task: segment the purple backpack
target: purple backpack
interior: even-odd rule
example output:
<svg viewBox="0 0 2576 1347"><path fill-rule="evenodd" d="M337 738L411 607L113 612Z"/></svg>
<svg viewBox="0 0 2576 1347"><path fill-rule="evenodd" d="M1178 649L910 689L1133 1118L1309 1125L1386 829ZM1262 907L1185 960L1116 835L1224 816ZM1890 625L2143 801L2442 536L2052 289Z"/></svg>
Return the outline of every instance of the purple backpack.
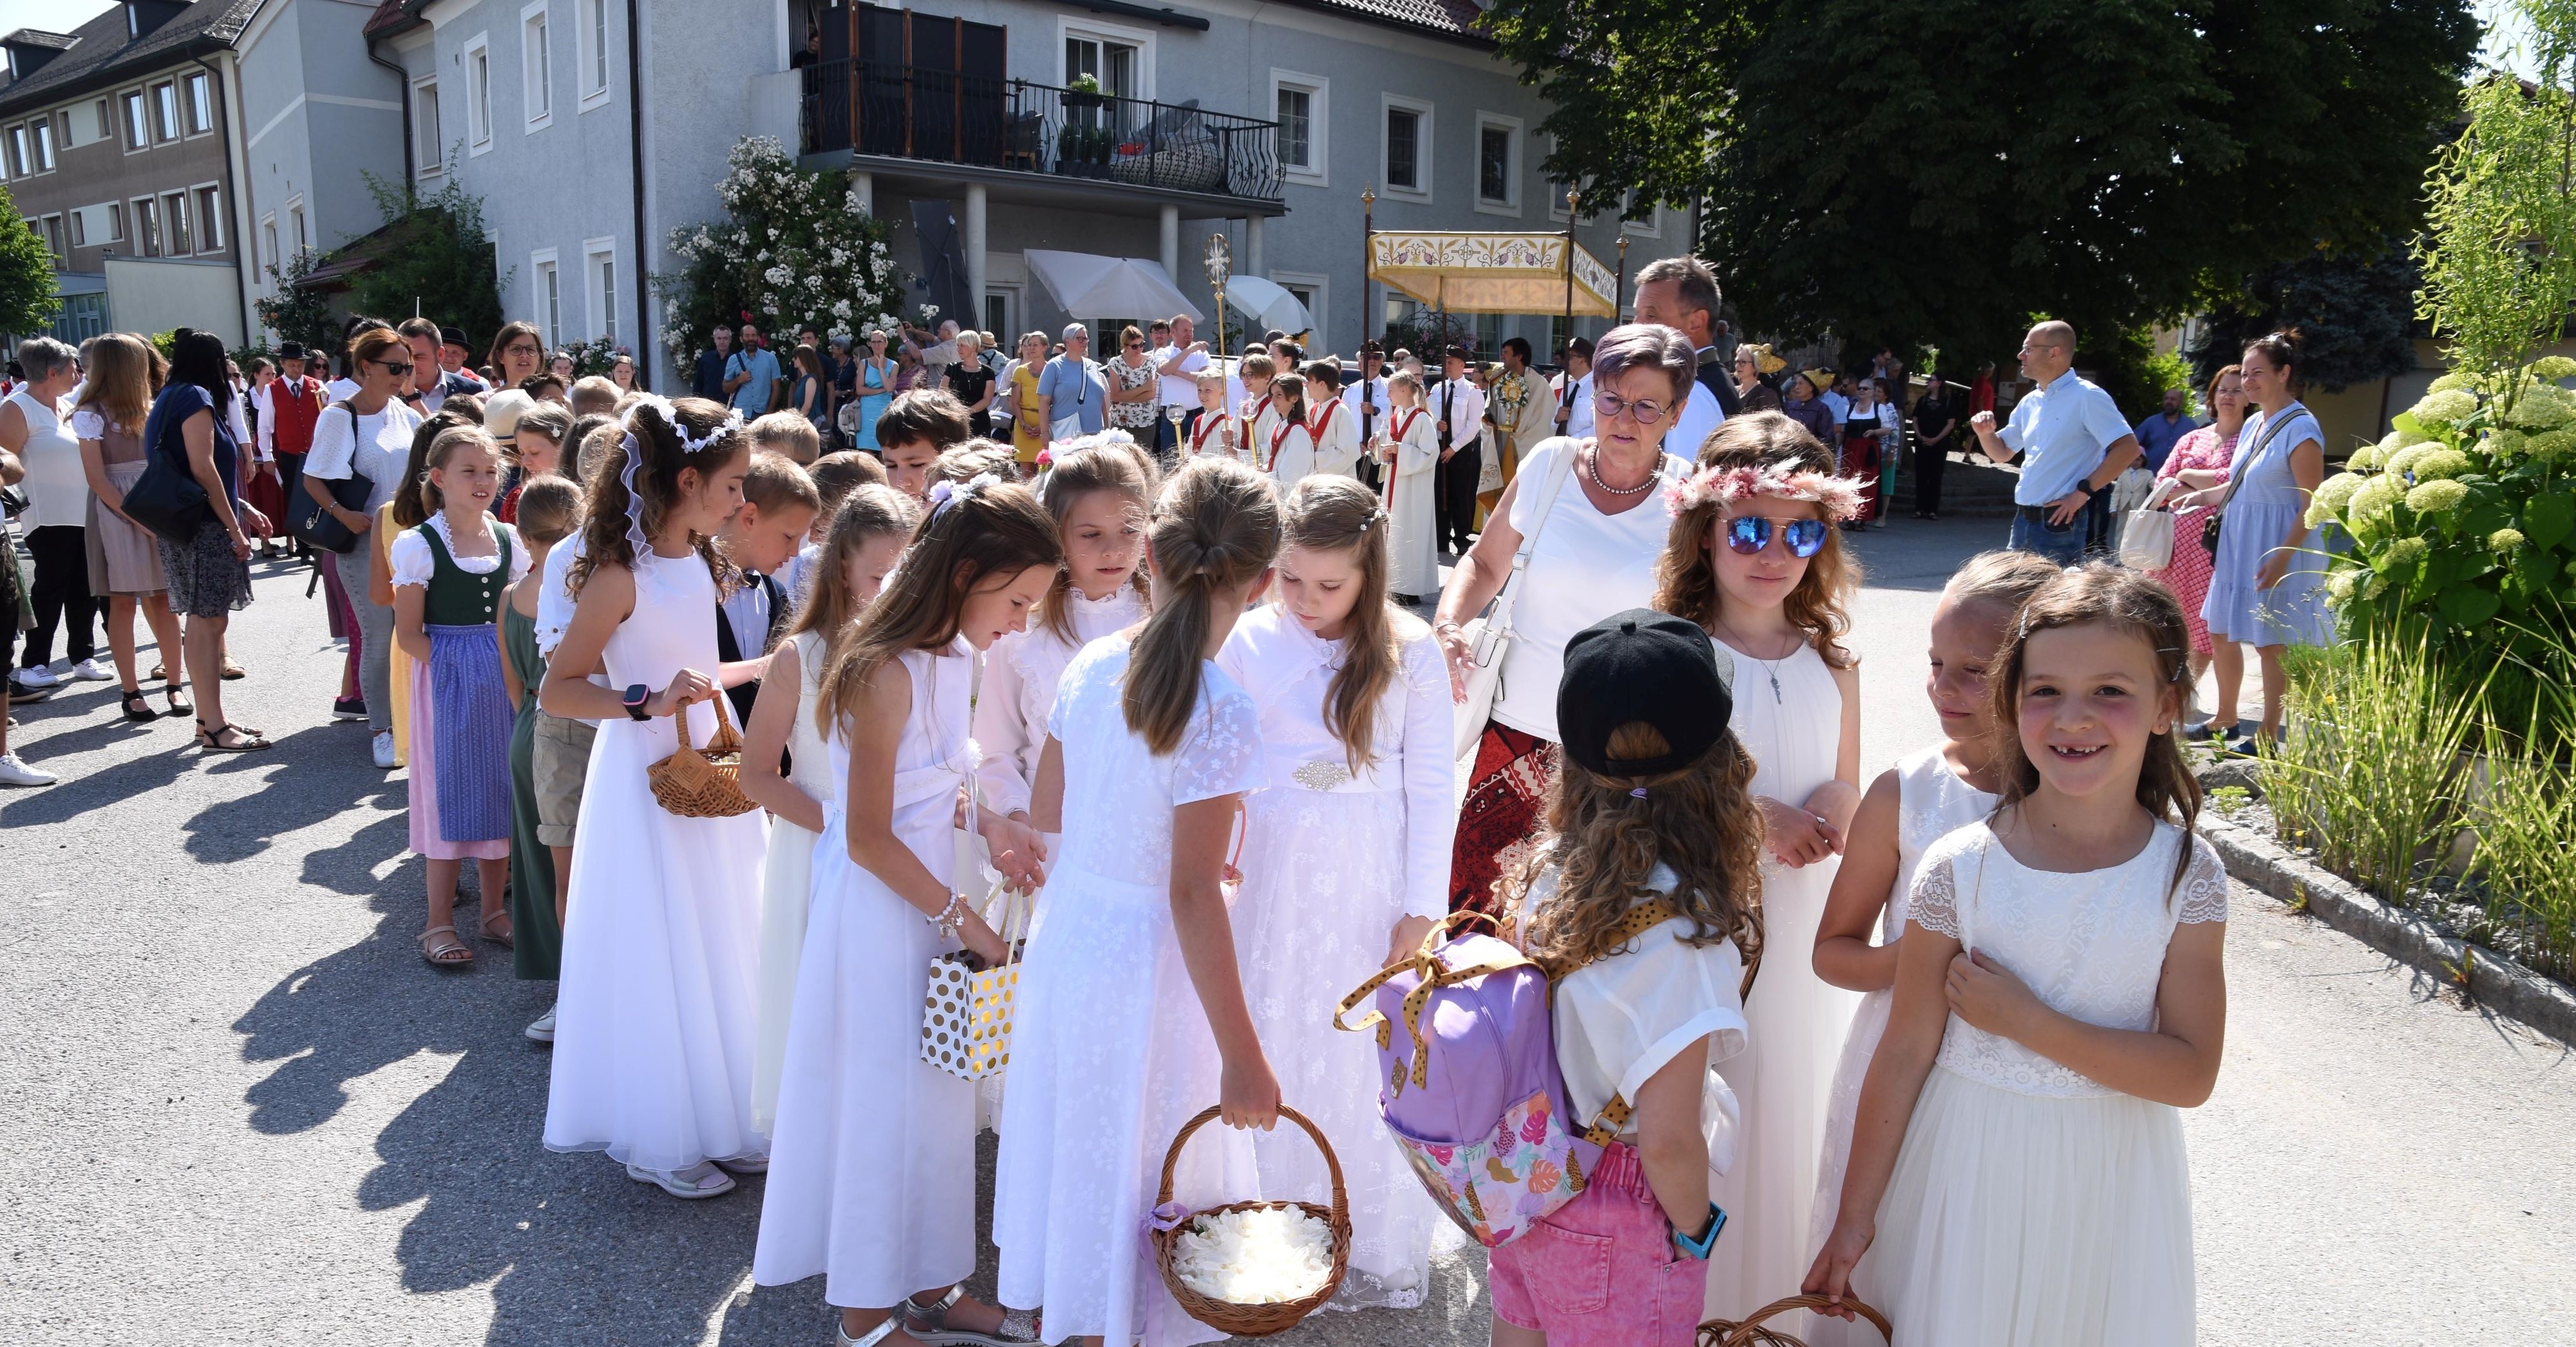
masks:
<svg viewBox="0 0 2576 1347"><path fill-rule="evenodd" d="M1489 934L1450 935L1453 925L1481 917L1461 912L1436 925L1417 954L1380 972L1342 1001L1334 1024L1354 1032L1375 1025L1384 1080L1380 1102L1382 1118L1428 1191L1459 1226L1490 1250L1505 1245L1582 1192L1606 1145L1629 1114L1627 1103L1615 1097L1589 1125L1576 1129L1553 1041L1549 974L1512 945ZM1644 930L1675 914L1657 901L1630 914ZM1376 1008L1354 1025L1341 1018L1373 994Z"/></svg>

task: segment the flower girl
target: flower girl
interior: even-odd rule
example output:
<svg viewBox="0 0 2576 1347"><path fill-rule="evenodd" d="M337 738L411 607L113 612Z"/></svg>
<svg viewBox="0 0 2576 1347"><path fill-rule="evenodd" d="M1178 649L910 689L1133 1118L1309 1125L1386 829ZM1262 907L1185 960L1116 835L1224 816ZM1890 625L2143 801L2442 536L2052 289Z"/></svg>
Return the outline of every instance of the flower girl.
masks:
<svg viewBox="0 0 2576 1347"><path fill-rule="evenodd" d="M1858 662L1838 639L1849 624L1842 608L1857 577L1833 525L1858 506L1850 485L1833 476L1823 448L1785 416L1759 414L1729 420L1703 448L1696 473L1670 491L1675 516L1657 572L1656 608L1700 623L1735 669L1732 729L1758 766L1752 785L1767 837L1762 894L1765 947L1788 955L1768 961L1746 1001L1749 1046L1721 1069L1743 1105L1740 1159L1718 1184L1716 1201L1731 1213L1729 1236L1713 1255L1708 1282L1710 1314L1735 1320L1783 1295L1802 1273L1831 1072L1857 997L1818 978L1809 959L1850 816L1859 802Z"/></svg>
<svg viewBox="0 0 2576 1347"><path fill-rule="evenodd" d="M1931 616L1927 693L1940 722L1943 739L1901 760L1873 783L1854 817L1844 857L1830 891L1813 953L1817 974L1832 985L1865 993L1851 1025L1832 1084L1808 1247L1821 1247L1837 1210L1863 1078L1886 1023L1911 884L1928 849L1947 833L1988 816L1998 799L2000 780L1987 672L2023 602L2061 568L2034 553L1998 550L1974 556L1952 576ZM1872 1330L1835 1323L1818 1324L1806 1337L1810 1347L1827 1347L1871 1337ZM1883 914L1884 944L1872 944Z"/></svg>
<svg viewBox="0 0 2576 1347"><path fill-rule="evenodd" d="M760 814L687 819L664 810L650 789L648 768L677 750L672 715L689 715L692 743L706 744L716 731L715 686L717 598L723 566L713 536L740 504L748 454L738 415L708 400L647 397L628 411L623 436L598 457L588 488L582 555L571 564L575 614L549 662L539 700L549 715L600 721L586 779L567 906L545 1143L553 1151L605 1150L635 1178L682 1198L714 1197L735 1187L729 1173L765 1169L767 1142L749 1118L759 886L765 836Z"/></svg>
<svg viewBox="0 0 2576 1347"><path fill-rule="evenodd" d="M1414 918L1397 951L1417 946L1430 921L1445 915L1455 803L1451 704L1442 657L1425 624L1387 603L1387 521L1372 492L1348 476L1316 475L1289 493L1274 601L1239 620L1216 661L1258 704L1268 767L1264 788L1249 798L1240 869L1245 878L1234 909L1245 991L1264 1050L1282 1067L1282 1093L1323 1130L1342 1163L1353 1219L1352 1263L1334 1305L1410 1307L1422 1303L1436 1209L1377 1115L1380 1065L1373 1040L1339 1031L1316 1012L1384 966L1383 933L1400 918ZM1323 1159L1304 1135L1279 1132L1256 1141L1264 1198L1313 1198L1330 1191Z"/></svg>
<svg viewBox="0 0 2576 1347"><path fill-rule="evenodd" d="M1166 1149L1182 1124L1213 1101L1230 1127L1272 1127L1281 1096L1244 999L1221 879L1240 799L1264 779L1257 711L1250 696L1211 662L1247 605L1262 595L1280 535L1278 497L1261 475L1225 459L1192 459L1161 491L1148 533L1155 613L1139 631L1092 643L1067 670L1050 721L1031 813L1038 828L1064 835L1046 902L1085 920L1048 920L1031 938L1019 982L1004 1103L993 1232L1001 1251L999 1294L1005 1304L1044 1311L1048 1339L1092 1335L1122 1347L1141 1332L1148 1347L1209 1341L1224 1335L1184 1316L1141 1251ZM1249 1137L1203 1131L1181 1157L1174 1200L1197 1208L1257 1191Z"/></svg>
<svg viewBox="0 0 2576 1347"><path fill-rule="evenodd" d="M855 625L838 629L813 710L842 793L830 807L813 863L813 897L780 1085L773 1162L752 1273L759 1284L778 1285L825 1273L825 1300L841 1309L840 1342L875 1345L900 1332L953 1342L952 1331L1030 1341L1025 1325L1005 1326L999 1309L964 1299L957 1285L975 1271L975 1087L920 1058L923 992L932 960L962 944L989 966L1005 961L1003 940L949 884L956 800L974 765L968 738L976 654L1025 624L1062 562L1054 524L1027 489L986 475L962 484L939 482L894 579ZM1024 824L987 814L980 828L1005 874L1030 864L1035 838Z"/></svg>
<svg viewBox="0 0 2576 1347"><path fill-rule="evenodd" d="M1123 438L1113 443L1105 433L1054 447L1052 467L1038 485L1039 498L1059 528L1067 560L1027 631L1003 637L988 654L975 712L975 740L982 757L977 773L983 807L1025 822L1048 719L1064 670L1088 643L1141 622L1146 611L1141 564L1150 487L1149 469Z"/></svg>
<svg viewBox="0 0 2576 1347"><path fill-rule="evenodd" d="M826 806L840 795L814 715L829 642L875 599L917 521L919 509L909 497L879 483L847 493L802 581L806 596L773 654L744 734L741 788L772 815L763 884L756 1040L751 1112L756 1127L768 1132L776 1116L780 1072L809 908L812 852L824 829Z"/></svg>
<svg viewBox="0 0 2576 1347"><path fill-rule="evenodd" d="M2024 1347L2076 1343L2174 1347L2196 1340L2189 1179L2179 1112L2209 1098L2220 1066L2226 1012L2222 963L2227 877L2211 845L2191 832L2200 793L2175 740L2189 678L2187 628L2169 589L2139 574L2095 564L2053 578L2026 602L1990 673L2002 743L2000 808L1934 844L1916 872L1888 1027L1867 1074L1836 1225L1804 1283L1815 1294L1854 1294L1883 1310L1921 1347Z"/></svg>
<svg viewBox="0 0 2576 1347"><path fill-rule="evenodd" d="M1385 476L1385 508L1390 516L1390 590L1399 595L1419 597L1437 594L1440 590L1433 473L1438 463L1437 425L1423 405L1421 379L1401 369L1387 379L1389 400L1394 408L1385 425L1385 435L1376 448Z"/></svg>

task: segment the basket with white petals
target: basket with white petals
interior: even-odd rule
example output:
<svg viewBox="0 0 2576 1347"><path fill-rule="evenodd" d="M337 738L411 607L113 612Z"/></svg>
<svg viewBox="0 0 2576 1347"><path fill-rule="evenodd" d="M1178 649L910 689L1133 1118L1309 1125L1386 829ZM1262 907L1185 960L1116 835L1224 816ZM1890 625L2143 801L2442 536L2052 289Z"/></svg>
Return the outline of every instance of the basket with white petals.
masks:
<svg viewBox="0 0 2576 1347"><path fill-rule="evenodd" d="M1348 1270L1351 1236L1346 1186L1338 1159L1320 1131L1303 1115L1283 1104L1278 1116L1303 1128L1326 1159L1331 1183L1331 1205L1281 1201L1237 1202L1194 1213L1176 1209L1172 1201L1176 1167L1184 1145L1197 1130L1220 1116L1219 1108L1206 1108L1179 1131L1166 1155L1158 1196L1152 1238L1162 1279L1180 1307L1194 1319L1232 1335L1253 1337L1275 1334L1293 1326L1333 1297Z"/></svg>

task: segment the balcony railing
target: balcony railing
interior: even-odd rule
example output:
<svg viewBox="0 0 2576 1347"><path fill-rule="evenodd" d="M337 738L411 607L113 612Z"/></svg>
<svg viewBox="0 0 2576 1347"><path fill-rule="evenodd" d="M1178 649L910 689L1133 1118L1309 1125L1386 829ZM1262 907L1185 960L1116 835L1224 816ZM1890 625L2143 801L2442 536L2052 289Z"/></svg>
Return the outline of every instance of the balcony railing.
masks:
<svg viewBox="0 0 2576 1347"><path fill-rule="evenodd" d="M1281 196L1275 122L1207 111L1192 104L1169 104L888 62L850 60L805 66L801 131L805 153L836 151L1000 168L1206 194L1276 200Z"/></svg>

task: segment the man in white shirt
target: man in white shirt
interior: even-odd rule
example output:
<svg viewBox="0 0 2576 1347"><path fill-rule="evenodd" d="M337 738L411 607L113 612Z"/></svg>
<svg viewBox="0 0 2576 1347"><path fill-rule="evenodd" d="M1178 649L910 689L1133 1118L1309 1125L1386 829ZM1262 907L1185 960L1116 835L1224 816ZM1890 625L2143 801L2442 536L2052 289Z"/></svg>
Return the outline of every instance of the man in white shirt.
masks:
<svg viewBox="0 0 2576 1347"><path fill-rule="evenodd" d="M1195 339L1193 319L1179 314L1167 322L1155 321L1149 334L1148 359L1158 374L1157 416L1153 449L1167 467L1177 463L1177 424L1173 409L1179 409L1180 417L1199 405L1196 375L1210 367L1206 344Z"/></svg>
<svg viewBox="0 0 2576 1347"><path fill-rule="evenodd" d="M1383 370L1383 352L1375 341L1364 341L1358 354L1359 377L1341 390L1340 397L1363 451L1357 469L1357 476L1374 490L1379 489L1382 480L1376 458L1365 450L1387 431L1387 419L1391 410Z"/></svg>
<svg viewBox="0 0 2576 1347"><path fill-rule="evenodd" d="M1594 428L1594 413L1591 403L1592 383L1590 375L1593 344L1588 338L1577 337L1572 340L1562 355L1563 371L1552 383L1559 407L1558 433L1577 438L1592 436Z"/></svg>
<svg viewBox="0 0 2576 1347"><path fill-rule="evenodd" d="M1706 266L1687 256L1655 260L1639 272L1635 293L1635 321L1672 327L1693 343L1700 364L1692 388L1664 437L1665 452L1694 461L1702 444L1724 419L1726 414L1718 389L1732 387L1719 365L1712 335L1719 299L1714 277Z"/></svg>
<svg viewBox="0 0 2576 1347"><path fill-rule="evenodd" d="M1478 432L1485 410L1485 394L1466 375L1468 351L1454 345L1443 353L1443 379L1428 392L1439 442L1439 462L1435 469L1435 536L1455 555L1465 554L1475 521L1477 482L1483 464Z"/></svg>
<svg viewBox="0 0 2576 1347"><path fill-rule="evenodd" d="M2069 324L2051 319L2030 329L2020 352L2021 371L2037 385L2013 407L2008 424L1998 430L1993 412L1977 412L1970 424L1986 454L1997 463L2009 463L2016 453L2025 455L2015 493L2015 513L2007 545L2071 565L2079 561L2093 541L2089 507L2142 452L2132 429L2108 393L2071 371L2076 335Z"/></svg>

